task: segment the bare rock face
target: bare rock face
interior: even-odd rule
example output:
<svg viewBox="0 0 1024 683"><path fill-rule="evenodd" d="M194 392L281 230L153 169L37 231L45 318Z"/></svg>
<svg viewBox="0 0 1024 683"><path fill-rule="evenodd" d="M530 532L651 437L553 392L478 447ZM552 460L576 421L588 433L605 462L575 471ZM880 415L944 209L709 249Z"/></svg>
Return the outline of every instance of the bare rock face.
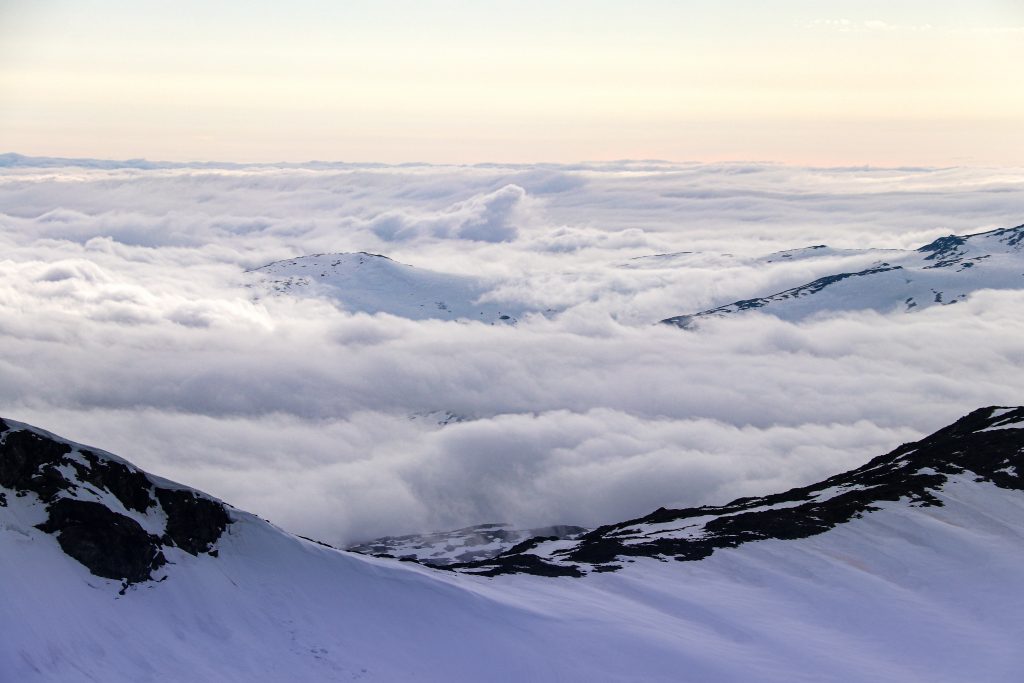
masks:
<svg viewBox="0 0 1024 683"><path fill-rule="evenodd" d="M215 543L223 532L229 520L222 504L203 497L195 491L156 488L156 495L168 518L163 542L174 545L193 555L211 552Z"/></svg>
<svg viewBox="0 0 1024 683"><path fill-rule="evenodd" d="M9 495L24 497L34 494L46 507L48 519L36 528L55 536L63 551L86 567L96 576L123 581L127 585L152 580L154 571L167 564L165 549L174 546L194 556L204 553L216 555L215 544L232 521L225 505L196 491L156 485L145 473L114 457L80 446L26 426L13 426L0 418L0 506L6 505ZM163 534L153 533L152 527L165 518Z"/></svg>
<svg viewBox="0 0 1024 683"><path fill-rule="evenodd" d="M59 498L49 506L49 519L37 528L56 535L59 543L66 554L88 567L93 574L106 578L125 581L130 584L149 580L153 571L167 563L158 537L145 531L137 521L112 511L100 503L63 498Z"/></svg>

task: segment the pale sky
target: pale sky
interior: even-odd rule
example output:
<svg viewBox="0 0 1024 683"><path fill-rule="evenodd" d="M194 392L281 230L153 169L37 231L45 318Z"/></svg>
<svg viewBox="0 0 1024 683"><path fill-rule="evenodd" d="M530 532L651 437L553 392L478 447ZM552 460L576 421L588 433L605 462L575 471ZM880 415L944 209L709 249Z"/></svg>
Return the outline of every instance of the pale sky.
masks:
<svg viewBox="0 0 1024 683"><path fill-rule="evenodd" d="M566 162L609 159L762 160L817 164L1019 164L1024 148L1024 3L1019 0L689 0L469 2L294 0L290 2L240 1L0 0L0 150L34 155L175 160L294 161Z"/></svg>

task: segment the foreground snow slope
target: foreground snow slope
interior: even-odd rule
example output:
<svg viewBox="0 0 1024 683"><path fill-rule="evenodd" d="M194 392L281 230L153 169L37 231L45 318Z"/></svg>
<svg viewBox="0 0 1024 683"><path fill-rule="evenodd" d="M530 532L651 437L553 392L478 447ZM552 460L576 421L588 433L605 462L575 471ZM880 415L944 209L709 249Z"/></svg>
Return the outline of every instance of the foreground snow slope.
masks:
<svg viewBox="0 0 1024 683"><path fill-rule="evenodd" d="M490 578L345 553L289 535L257 517L141 472L113 456L7 420L0 428L0 681L558 681L1017 681L1024 662L1024 595L1017 589L1024 560L1024 501L1017 469L1024 455L1024 409L983 409L917 445L906 445L849 475L862 482L870 469L902 473L848 521L833 518L829 501L842 497L842 482L716 508L700 508L604 527L588 534L592 543L624 529L683 538L721 530L709 518L732 515L743 505L765 524L741 544L718 544L704 559L680 562L657 553L613 554L622 569L553 578L512 571ZM129 581L98 576L117 572L87 551L107 544L109 533L141 546L145 566ZM780 533L757 510L796 508L816 504L813 519L836 522L803 537ZM700 520L701 529L653 528L662 518ZM195 521L195 534L184 533L181 521ZM229 517L222 528L217 509Z"/></svg>

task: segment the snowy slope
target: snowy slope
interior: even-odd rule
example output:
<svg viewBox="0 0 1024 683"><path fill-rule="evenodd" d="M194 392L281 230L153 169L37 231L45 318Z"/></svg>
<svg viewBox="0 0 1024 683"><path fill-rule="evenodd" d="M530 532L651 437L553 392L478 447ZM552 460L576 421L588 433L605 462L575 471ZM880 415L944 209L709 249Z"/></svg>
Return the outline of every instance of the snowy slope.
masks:
<svg viewBox="0 0 1024 683"><path fill-rule="evenodd" d="M874 260L852 270L831 274L786 290L756 298L736 301L700 312L666 318L664 323L688 327L701 317L724 316L755 309L788 320L797 320L818 314L870 309L882 312L901 311L910 312L937 305L955 304L979 289L1018 289L1024 287L1024 225L1016 227L962 236L952 235L938 239L913 251L863 252ZM763 259L764 264L831 256L848 258L857 255L857 250L834 250L820 246L777 253Z"/></svg>
<svg viewBox="0 0 1024 683"><path fill-rule="evenodd" d="M865 265L905 254L904 250L892 249L843 249L833 248L826 245L814 245L806 247L789 249L755 257L742 257L732 254L719 254L686 251L640 256L631 259L619 267L638 270L654 270L713 265L725 267L731 266L787 263L828 259L832 261L840 260L844 263L860 263Z"/></svg>
<svg viewBox="0 0 1024 683"><path fill-rule="evenodd" d="M488 578L342 552L288 535L261 519L136 470L119 459L14 422L0 423L0 660L0 680L9 681L625 681L1017 681L1023 664L1024 596L1017 588L1024 556L1024 496L1018 471L1024 457L1024 408L979 410L954 425L820 485L716 508L655 512L651 517L599 529L565 546L592 552L589 558L564 558L589 568L581 578L540 576L514 571ZM113 523L113 535L92 535L98 547L154 544L168 561L132 583L98 576L61 547ZM67 497L101 505L111 514L77 518L54 530L55 511ZM713 552L679 563L657 541L699 543L710 534ZM180 534L181 514L194 514L203 539ZM112 515L134 520L146 535L126 540L114 532L135 528ZM163 488L202 504L171 503ZM742 519L738 526L715 524L712 519Z"/></svg>
<svg viewBox="0 0 1024 683"><path fill-rule="evenodd" d="M400 263L381 255L360 252L348 253L318 254L280 261L249 271L253 286L268 293L327 297L351 312L384 313L414 319L475 320L513 324L525 312L516 306L480 300L492 289L486 282L477 278L427 270Z"/></svg>

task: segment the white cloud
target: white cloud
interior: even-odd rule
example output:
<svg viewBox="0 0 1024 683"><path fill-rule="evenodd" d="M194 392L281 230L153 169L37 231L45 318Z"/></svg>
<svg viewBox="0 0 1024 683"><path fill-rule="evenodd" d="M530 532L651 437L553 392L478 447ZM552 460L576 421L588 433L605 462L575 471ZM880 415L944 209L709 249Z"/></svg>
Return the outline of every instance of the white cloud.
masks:
<svg viewBox="0 0 1024 683"><path fill-rule="evenodd" d="M515 167L277 168L127 168L98 164L96 168L10 168L0 173L0 412L120 453L153 472L193 484L295 530L337 543L376 535L489 521L598 524L645 512L659 505L709 503L804 483L855 465L981 405L1019 402L1024 300L1020 292L982 292L965 303L904 317L862 313L796 325L757 315L706 323L697 334L650 324L657 319L777 289L830 272L845 260L757 266L749 256L823 242L838 247L913 247L940 235L1021 223L1024 173L1013 169L808 169L769 165L609 165L534 169ZM345 314L324 300L276 298L253 302L241 270L302 253L361 250L378 251L413 265L485 276L497 283L496 297L567 309L558 316L526 318L516 328ZM657 252L696 251L681 267L628 268L631 257ZM441 429L409 415L447 409L476 419ZM381 217L391 216L406 233L378 235Z"/></svg>
<svg viewBox="0 0 1024 683"><path fill-rule="evenodd" d="M526 191L520 186L511 184L489 193L475 196L455 204L438 213L427 215L417 215L402 211L385 212L369 221L369 229L383 240L390 242L411 240L420 237L472 240L486 242L505 242L514 240L518 234L518 223L526 218L526 212L523 205L526 199Z"/></svg>

